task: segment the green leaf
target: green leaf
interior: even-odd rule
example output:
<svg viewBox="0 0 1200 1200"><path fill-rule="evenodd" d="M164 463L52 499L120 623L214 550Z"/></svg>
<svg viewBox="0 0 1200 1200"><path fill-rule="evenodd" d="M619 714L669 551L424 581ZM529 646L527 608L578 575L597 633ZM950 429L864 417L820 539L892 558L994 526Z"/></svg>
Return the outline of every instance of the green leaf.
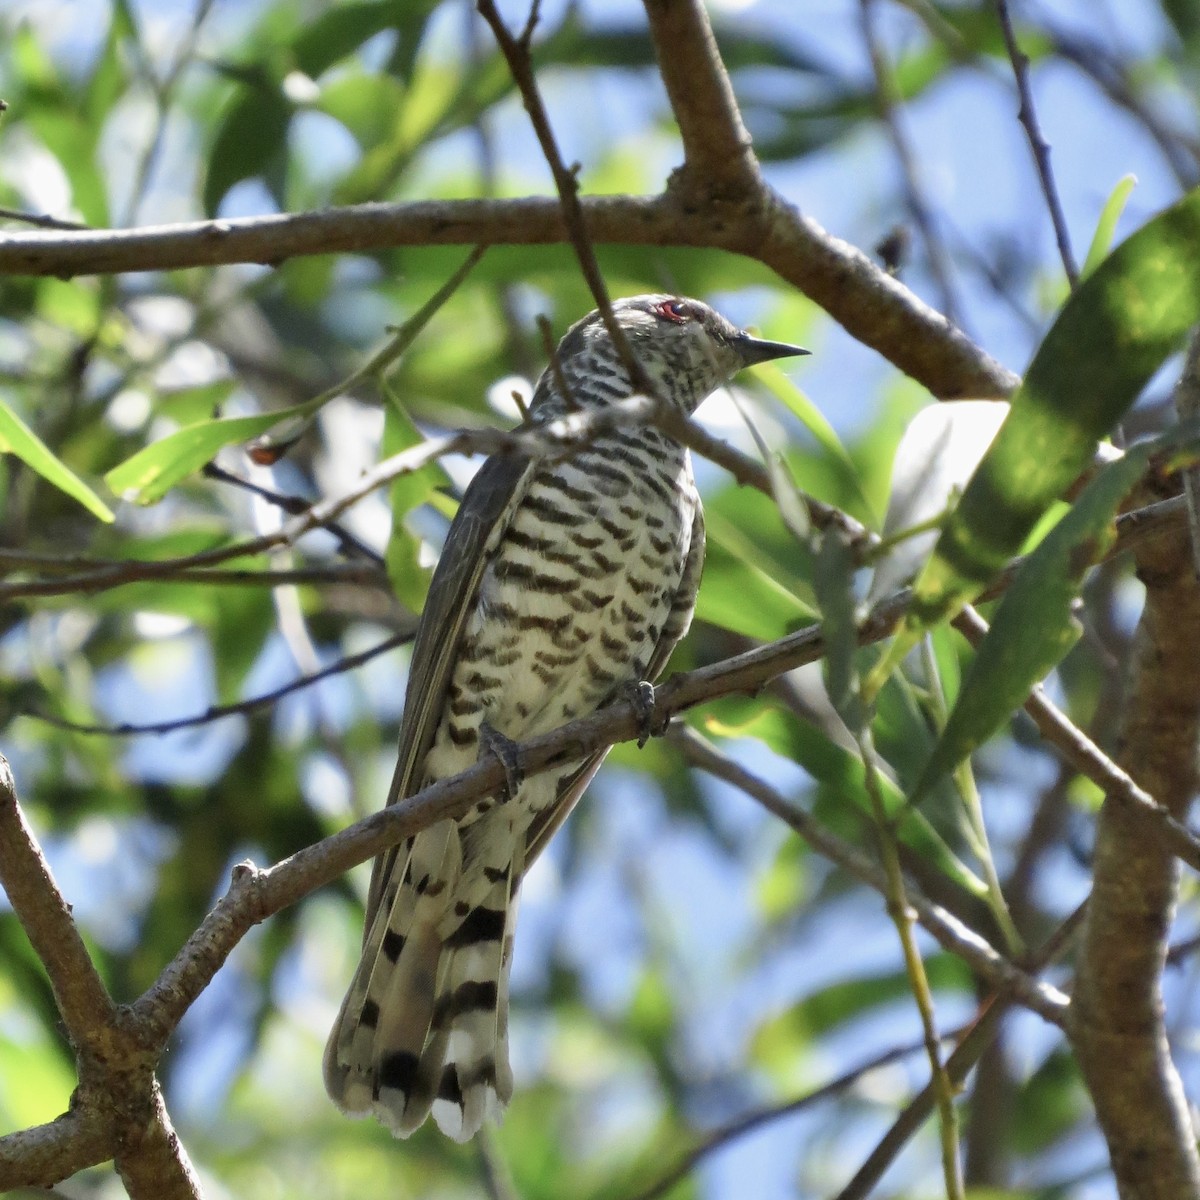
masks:
<svg viewBox="0 0 1200 1200"><path fill-rule="evenodd" d="M439 463L432 463L421 469L398 477L389 488L389 499L392 515L392 529L385 555L388 575L397 597L415 613L423 607L430 580L430 571L419 564L420 539L405 527L405 519L414 509L427 502L437 489L449 484L449 478ZM384 431L381 457L387 458L425 439L385 379L380 381L386 399Z"/></svg>
<svg viewBox="0 0 1200 1200"><path fill-rule="evenodd" d="M4 401L0 399L0 452L12 453L43 478L74 499L100 520L109 523L114 522L114 514L96 493L53 454L50 450Z"/></svg>
<svg viewBox="0 0 1200 1200"><path fill-rule="evenodd" d="M394 26L402 19L395 0L363 0L363 2L344 4L323 13L308 23L291 44L297 68L314 79L335 63L349 55L374 35Z"/></svg>
<svg viewBox="0 0 1200 1200"><path fill-rule="evenodd" d="M774 639L814 619L815 612L777 578L768 555L744 532L717 513L706 515L707 543L705 574L697 606L697 615L704 620L743 635L764 640Z"/></svg>
<svg viewBox="0 0 1200 1200"><path fill-rule="evenodd" d="M1086 279L1110 251L1117 224L1133 189L1137 183L1137 177L1127 173L1117 184L1102 209L1101 214L1081 271L1081 278Z"/></svg>
<svg viewBox="0 0 1200 1200"><path fill-rule="evenodd" d="M160 499L179 481L208 463L223 446L247 441L264 433L285 419L309 417L329 396L323 394L313 401L265 414L234 418L221 418L199 422L181 429L145 447L106 474L105 481L113 492L139 504L152 504Z"/></svg>
<svg viewBox="0 0 1200 1200"><path fill-rule="evenodd" d="M824 667L827 691L835 710L853 733L860 734L870 719L860 695L856 665L857 641L856 606L853 591L854 562L847 543L837 530L831 528L821 538L815 565L814 585L821 612L822 633L826 648Z"/></svg>
<svg viewBox="0 0 1200 1200"><path fill-rule="evenodd" d="M315 107L342 123L364 150L372 148L391 135L395 127L395 115L404 103L404 90L398 81L388 76L354 73L340 76L323 85Z"/></svg>
<svg viewBox="0 0 1200 1200"><path fill-rule="evenodd" d="M293 108L277 85L264 77L255 84L241 91L228 108L220 124L210 150L203 194L204 209L209 216L215 215L223 198L233 186L244 179L267 175L282 159Z"/></svg>
<svg viewBox="0 0 1200 1200"><path fill-rule="evenodd" d="M1200 318L1200 192L1199 188L1149 222L1117 248L1069 298L1037 352L997 439L973 476L916 585L914 604L894 651L898 655L926 627L946 617L974 597L1020 548L1042 514L1093 461L1097 444L1128 409L1146 383Z"/></svg>
<svg viewBox="0 0 1200 1200"><path fill-rule="evenodd" d="M1160 448L1162 441L1135 446L1124 458L1103 468L1085 489L1072 509L1045 538L1022 566L997 609L991 627L967 673L948 721L913 792L914 804L928 788L998 730L1023 703L1034 685L1044 678L1074 644L1079 634L1070 610L1083 575L1096 558L1099 545L1111 532L1111 521L1119 503L1145 471L1151 452Z"/></svg>

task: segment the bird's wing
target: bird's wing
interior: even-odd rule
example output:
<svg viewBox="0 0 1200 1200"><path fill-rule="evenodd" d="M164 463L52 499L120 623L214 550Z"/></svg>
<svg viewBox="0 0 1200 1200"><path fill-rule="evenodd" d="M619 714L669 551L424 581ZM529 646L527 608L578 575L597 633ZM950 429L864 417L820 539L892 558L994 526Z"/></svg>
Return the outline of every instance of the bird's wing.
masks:
<svg viewBox="0 0 1200 1200"><path fill-rule="evenodd" d="M704 564L706 537L702 507L697 503L688 552L672 606L649 661L646 678L653 683L665 668L673 650L689 628ZM536 819L528 832L525 865L526 871L564 822L598 770L610 748L605 748L584 761L575 773L564 780L556 798Z"/></svg>
<svg viewBox="0 0 1200 1200"><path fill-rule="evenodd" d="M420 786L418 771L434 739L464 629L487 562L530 483L536 459L504 453L488 458L469 484L449 532L432 580L415 637L399 740L397 763L386 803L390 805L411 796ZM365 929L370 930L383 885L393 866L399 849L395 847L375 860L368 901Z"/></svg>

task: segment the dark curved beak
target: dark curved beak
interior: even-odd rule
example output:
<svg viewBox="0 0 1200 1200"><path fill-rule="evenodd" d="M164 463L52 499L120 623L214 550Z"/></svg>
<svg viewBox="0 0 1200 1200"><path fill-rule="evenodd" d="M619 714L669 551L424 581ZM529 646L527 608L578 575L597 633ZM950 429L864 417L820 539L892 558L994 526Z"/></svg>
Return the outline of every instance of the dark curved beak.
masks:
<svg viewBox="0 0 1200 1200"><path fill-rule="evenodd" d="M790 344L759 339L747 334L743 333L733 340L733 345L740 356L745 367L786 357L806 355L812 352L804 348Z"/></svg>

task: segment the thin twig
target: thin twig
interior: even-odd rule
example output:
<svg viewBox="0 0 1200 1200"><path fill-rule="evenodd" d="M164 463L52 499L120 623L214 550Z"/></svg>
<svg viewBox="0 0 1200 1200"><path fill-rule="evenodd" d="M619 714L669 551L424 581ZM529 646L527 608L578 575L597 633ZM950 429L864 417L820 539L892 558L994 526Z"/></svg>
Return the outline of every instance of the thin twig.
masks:
<svg viewBox="0 0 1200 1200"><path fill-rule="evenodd" d="M1105 753L1049 699L1041 685L1035 685L1024 706L1043 737L1081 774L1090 779L1108 795L1137 811L1152 821L1161 839L1179 859L1200 873L1200 838L1152 796L1137 784L1135 780ZM973 607L967 606L955 620L955 625L973 645L978 646L988 631L988 625Z"/></svg>
<svg viewBox="0 0 1200 1200"><path fill-rule="evenodd" d="M15 221L45 229L62 230L82 230L91 228L85 224L44 214L37 214L5 207L0 207L0 219Z"/></svg>
<svg viewBox="0 0 1200 1200"><path fill-rule="evenodd" d="M905 882L894 825L888 814L881 788L879 763L869 723L854 732L864 770L864 783L871 804L883 868L884 898L899 939L907 977L920 1018L936 1103L943 1172L947 1200L963 1200L964 1190L954 1086L942 1060L933 995L913 927L918 914L908 895L909 889Z"/></svg>
<svg viewBox="0 0 1200 1200"><path fill-rule="evenodd" d="M414 628L388 638L367 650L340 659L326 668L303 676L273 690L245 700L228 704L211 706L202 712L188 717L149 723L122 723L115 726L75 722L52 714L34 711L22 715L74 733L120 737L152 734L159 735L214 722L232 716L243 716L273 705L284 697L312 686L325 679L356 669L375 658L411 641L415 634Z"/></svg>
<svg viewBox="0 0 1200 1200"><path fill-rule="evenodd" d="M924 1124L936 1106L936 1091L931 1081L907 1105L850 1181L833 1200L864 1200L874 1194L878 1182L908 1142ZM1002 1020L1011 1011L1013 1000L1000 993L986 1001L977 1020L944 1064L946 1073L955 1086L960 1086L998 1034ZM1025 962L1028 970L1034 972L1044 969L1058 959L1074 939L1082 923L1085 906L1080 905Z"/></svg>
<svg viewBox="0 0 1200 1200"><path fill-rule="evenodd" d="M92 595L126 585L153 580L161 580L182 585L269 588L302 585L358 586L391 591L385 570L366 563L317 565L286 568L232 569L181 566L178 560L97 560L97 565L79 574L0 584L0 603L34 597L63 596L79 593Z"/></svg>
<svg viewBox="0 0 1200 1200"><path fill-rule="evenodd" d="M858 848L834 834L768 784L714 748L687 726L675 723L668 732L669 740L683 753L688 762L736 786L796 831L813 849L883 896L890 897L888 874ZM993 987L1004 990L1052 1024L1061 1025L1066 1018L1067 998L1056 988L1037 981L998 952L978 934L940 906L931 902L910 886L906 889L907 903L923 927L949 952L957 955Z"/></svg>
<svg viewBox="0 0 1200 1200"><path fill-rule="evenodd" d="M209 462L201 471L204 476L248 492L255 495L290 515L296 515L306 510L312 502L302 497L278 492L222 468L215 462ZM363 558L380 566L384 566L384 558L337 522L331 522L325 526L326 531L335 537L343 553L350 557Z"/></svg>
<svg viewBox="0 0 1200 1200"><path fill-rule="evenodd" d="M994 0L997 14L1012 67L1019 98L1018 120L1025 130L1032 152L1040 185L1052 223L1059 253L1065 273L1072 288L1078 283L1079 272L1071 247L1065 218L1050 163L1050 147L1043 135L1038 121L1029 78L1029 58L1020 48L1011 20L1007 0Z"/></svg>
<svg viewBox="0 0 1200 1200"><path fill-rule="evenodd" d="M70 906L62 896L17 800L15 782L8 761L0 755L0 883L27 937L46 969L63 1022L76 1050L102 1058L107 1049L111 1029L116 1020L116 1009L91 960L71 914Z"/></svg>
<svg viewBox="0 0 1200 1200"><path fill-rule="evenodd" d="M654 385L634 354L624 330L615 319L607 289L601 273L580 201L577 173L565 167L532 71L530 45L538 14L538 0L532 0L529 17L520 38L514 39L495 7L494 0L477 0L477 9L490 26L519 91L556 186L569 239L610 338L635 390L651 396L655 394Z"/></svg>
<svg viewBox="0 0 1200 1200"><path fill-rule="evenodd" d="M860 24L876 82L876 92L880 115L892 143L903 183L906 205L921 234L926 250L930 271L938 291L942 310L948 318L956 323L958 310L951 281L950 264L946 249L935 227L934 219L920 182L920 169L899 112L901 100L894 73L877 35L873 14L876 0L860 0Z"/></svg>
<svg viewBox="0 0 1200 1200"><path fill-rule="evenodd" d="M926 1048L922 1039L886 1051L851 1069L813 1090L781 1103L760 1107L713 1129L672 1167L642 1191L638 1192L630 1200L659 1200L695 1169L700 1162L730 1143L766 1125L815 1106L850 1090L872 1072L902 1061ZM965 1027L943 1034L943 1040L953 1041L966 1032Z"/></svg>

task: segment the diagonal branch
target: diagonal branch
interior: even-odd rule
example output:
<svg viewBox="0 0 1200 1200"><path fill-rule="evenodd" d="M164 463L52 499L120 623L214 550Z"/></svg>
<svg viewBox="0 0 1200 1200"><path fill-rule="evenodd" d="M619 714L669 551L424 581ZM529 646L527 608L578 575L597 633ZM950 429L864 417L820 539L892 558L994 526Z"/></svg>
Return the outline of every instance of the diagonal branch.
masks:
<svg viewBox="0 0 1200 1200"><path fill-rule="evenodd" d="M494 0L477 0L477 9L490 26L519 91L556 186L569 240L578 258L581 270L611 340L635 390L653 396L655 387L634 354L624 330L615 319L606 285L600 270L579 198L577 173L565 167L534 77L529 48L538 17L539 0L532 0L528 21L520 39L514 39L496 9Z"/></svg>
<svg viewBox="0 0 1200 1200"><path fill-rule="evenodd" d="M103 1059L112 1048L112 1032L118 1012L93 964L64 899L18 803L13 775L7 760L0 756L0 882L22 928L46 969L60 1014L74 1048L79 1052Z"/></svg>
<svg viewBox="0 0 1200 1200"><path fill-rule="evenodd" d="M684 201L753 202L761 197L764 187L758 165L702 0L643 0L661 76L680 131L686 161L670 184Z"/></svg>
<svg viewBox="0 0 1200 1200"><path fill-rule="evenodd" d="M671 739L690 764L730 783L752 797L799 834L817 852L886 898L892 894L886 871L859 848L835 835L803 809L739 764L713 748L695 732L681 725L671 727ZM1010 962L967 925L906 883L905 898L921 925L948 951L958 956L994 988L1006 992L1053 1025L1063 1025L1069 1001L1057 988L1041 983Z"/></svg>
<svg viewBox="0 0 1200 1200"><path fill-rule="evenodd" d="M1060 257L1067 278L1073 288L1078 282L1079 272L1070 243L1069 233L1050 162L1050 147L1041 130L1033 98L1029 75L1030 59L1021 49L1014 29L1006 0L993 0L1014 74L1019 100L1018 120L1024 129L1033 155L1038 179L1051 220Z"/></svg>
<svg viewBox="0 0 1200 1200"><path fill-rule="evenodd" d="M17 917L48 974L55 999L77 1057L80 1082L69 1112L50 1124L0 1138L0 1189L56 1183L85 1167L113 1157L132 1200L200 1200L200 1187L181 1143L174 1133L150 1063L131 1043L126 1014L112 1003L19 805L9 764L0 756L0 881Z"/></svg>

